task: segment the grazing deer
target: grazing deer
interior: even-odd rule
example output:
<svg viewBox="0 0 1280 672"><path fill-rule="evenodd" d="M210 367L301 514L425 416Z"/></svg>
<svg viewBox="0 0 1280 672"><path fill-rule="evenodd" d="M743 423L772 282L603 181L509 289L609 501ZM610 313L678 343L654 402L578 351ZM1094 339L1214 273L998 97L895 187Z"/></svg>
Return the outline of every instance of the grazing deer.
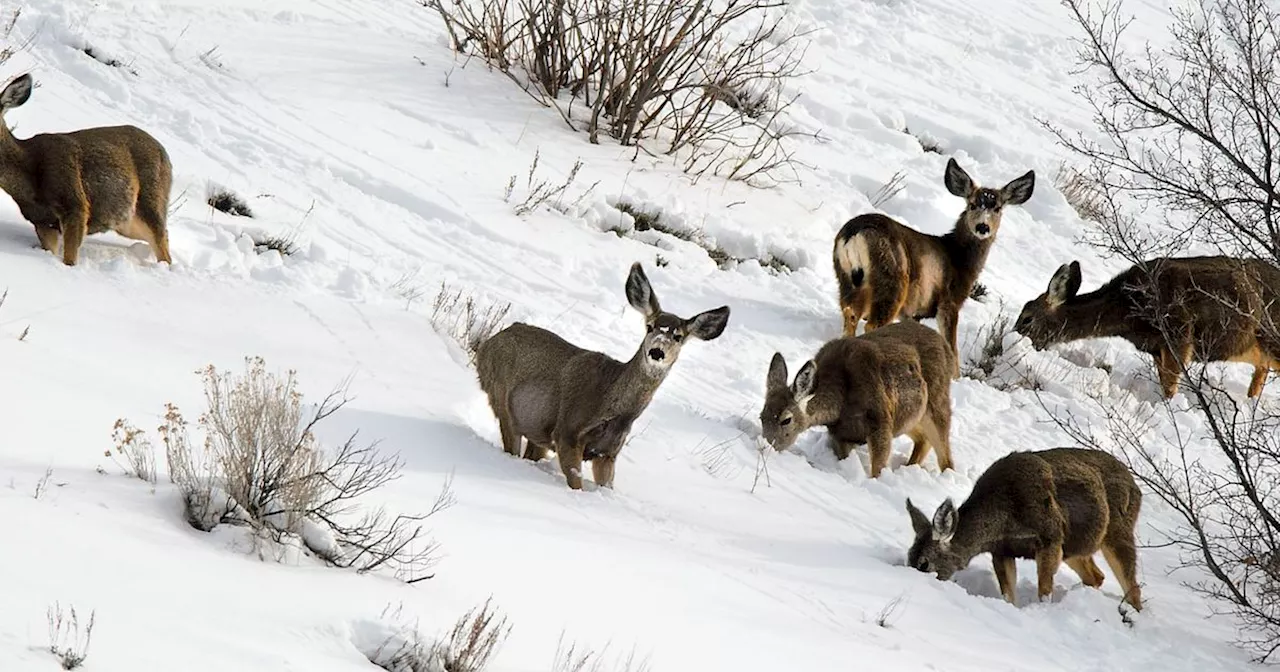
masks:
<svg viewBox="0 0 1280 672"><path fill-rule="evenodd" d="M1099 548L1124 590L1124 597L1137 611L1142 609L1141 592L1136 579L1137 555L1134 532L1141 505L1141 492L1126 465L1103 451L1079 448L1055 448L1036 452L1013 452L997 460L977 479L968 498L956 509L950 497L940 505L931 521L907 499L906 506L916 536L908 554L908 565L922 572L935 572L939 580L947 580L980 553L990 553L999 588L1006 601L1016 605L1016 558L1036 560L1040 600L1052 594L1055 573L1064 561L1088 587L1100 587L1105 578L1092 557Z"/></svg>
<svg viewBox="0 0 1280 672"><path fill-rule="evenodd" d="M780 353L774 354L767 374L765 403L760 415L763 437L778 452L790 447L800 433L813 426L826 425L837 459L844 460L858 444L868 444L871 476L875 479L888 464L893 438L907 433L915 443L908 464L919 464L933 447L937 450L939 470L954 469L950 449L951 390L952 353L938 332L915 321L903 321L857 337L843 337L825 343L814 358L803 365L789 387L786 362Z"/></svg>
<svg viewBox="0 0 1280 672"><path fill-rule="evenodd" d="M997 190L978 186L953 158L948 160L943 180L948 192L967 201L951 232L940 236L922 233L880 213L866 213L849 220L836 235L833 247L833 265L839 288L839 300L844 320L844 336L855 336L859 321L865 316L867 332L901 318L937 318L938 331L946 337L956 359L952 377L959 377L959 358L956 333L960 307L969 297L999 230L1004 206L1023 204L1032 196L1035 184L1035 171L1029 171Z"/></svg>
<svg viewBox="0 0 1280 672"><path fill-rule="evenodd" d="M1040 350L1052 344L1093 337L1121 337L1154 358L1162 393L1166 399L1175 395L1182 371L1193 361L1247 362L1255 366L1247 396L1259 396L1270 369L1280 369L1280 270L1265 260L1207 256L1200 257L1156 258L1133 265L1093 292L1077 295L1082 281L1079 262L1061 265L1052 278L1045 293L1024 305L1014 329L1030 339L1034 347Z"/></svg>
<svg viewBox="0 0 1280 672"><path fill-rule="evenodd" d="M709 341L722 335L731 313L727 305L686 319L662 310L640 263L634 263L626 282L624 291L631 306L644 315L647 332L632 358L624 363L599 352L583 349L544 329L523 323L512 324L483 342L477 349L476 364L479 381L499 424L504 450L511 455L520 456L522 439L528 439L524 457L534 461L542 459L549 449L555 451L570 489L582 489L582 462L590 460L596 485L612 488L615 462L635 419L643 412L678 357L686 337Z"/></svg>
<svg viewBox="0 0 1280 672"><path fill-rule="evenodd" d="M63 263L75 266L84 236L112 230L126 237L147 242L159 262L171 263L166 226L172 177L171 161L162 145L148 133L131 125L89 128L65 133L38 134L26 139L17 139L0 117L0 188L14 200L23 216L33 225L41 247L56 255L61 238ZM11 81L0 93L0 115L24 104L32 94L33 80L27 73Z"/></svg>

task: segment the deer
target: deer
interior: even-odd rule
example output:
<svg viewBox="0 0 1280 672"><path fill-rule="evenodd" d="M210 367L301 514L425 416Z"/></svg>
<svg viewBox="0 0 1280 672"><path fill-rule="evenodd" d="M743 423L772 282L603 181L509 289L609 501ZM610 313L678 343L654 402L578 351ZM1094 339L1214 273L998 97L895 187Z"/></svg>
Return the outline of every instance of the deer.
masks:
<svg viewBox="0 0 1280 672"><path fill-rule="evenodd" d="M1038 351L1054 344L1095 337L1121 337L1154 359L1162 395L1168 400L1176 394L1182 373L1193 362L1245 362L1255 367L1247 393L1250 398L1260 396L1269 370L1280 369L1280 269L1263 259L1238 259L1225 256L1156 257L1132 265L1092 292L1078 294L1083 278L1078 260L1058 267L1043 294L1025 304L1014 325L1015 331L1027 337Z"/></svg>
<svg viewBox="0 0 1280 672"><path fill-rule="evenodd" d="M1017 606L1015 591L1017 580L1015 559L1034 559L1037 570L1039 601L1051 595L1057 570L1064 562L1090 588L1100 588L1105 579L1093 556L1099 549L1124 591L1124 598L1137 612L1142 610L1141 590L1136 578L1137 558L1135 531L1143 497L1130 470L1118 458L1100 450L1075 447L1060 447L1037 451L1015 451L995 460L976 481L968 498L957 508L948 497L930 519L907 499L906 505L915 538L908 552L907 564L918 571L935 574L938 580L948 580L981 553L990 553L1000 592L1006 601Z"/></svg>
<svg viewBox="0 0 1280 672"><path fill-rule="evenodd" d="M1005 206L1024 204L1034 193L1035 174L1032 169L998 189L979 187L952 157L947 163L942 182L950 194L965 199L966 204L950 232L942 235L925 234L881 213L865 213L848 220L836 234L833 246L833 264L838 286L844 336L855 336L859 322L866 317L866 332L903 318L919 319L936 318L939 331L946 337L956 359L952 377L960 377L957 332L960 307L969 297L995 241Z"/></svg>
<svg viewBox="0 0 1280 672"><path fill-rule="evenodd" d="M2 115L28 102L35 84L29 73L11 80L0 93L0 187L17 205L23 217L33 225L40 247L56 256L61 242L61 259L66 266L76 266L84 236L110 231L147 243L158 262L171 263L167 232L167 218L172 179L171 161L162 144L148 133L132 125L87 128L71 132L37 134L23 140L15 137Z"/></svg>
<svg viewBox="0 0 1280 672"><path fill-rule="evenodd" d="M519 458L525 441L523 458L537 462L554 450L569 488L581 491L583 461L590 461L596 486L612 489L617 458L636 419L641 415L678 358L687 339L710 341L722 335L731 313L728 305L706 311L687 319L663 310L640 263L633 263L625 283L625 294L630 306L643 315L646 332L633 356L626 362L574 345L551 331L522 322L515 322L482 342L476 350L476 367L479 383L499 424L504 451Z"/></svg>
<svg viewBox="0 0 1280 672"><path fill-rule="evenodd" d="M786 361L780 352L774 354L767 372L765 401L760 416L763 439L779 453L791 448L799 434L813 426L826 426L836 459L845 460L860 443L868 446L871 478L877 478L888 465L893 438L906 434L914 441L908 465L920 464L935 447L939 471L954 469L950 446L952 352L938 332L916 321L902 321L856 337L841 337L824 343L814 358L804 363L789 386Z"/></svg>

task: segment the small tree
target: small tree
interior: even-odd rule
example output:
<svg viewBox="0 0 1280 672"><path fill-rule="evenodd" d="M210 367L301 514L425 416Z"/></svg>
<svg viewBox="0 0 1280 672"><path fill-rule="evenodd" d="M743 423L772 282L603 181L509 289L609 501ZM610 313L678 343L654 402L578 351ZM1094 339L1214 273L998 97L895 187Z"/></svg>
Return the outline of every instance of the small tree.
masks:
<svg viewBox="0 0 1280 672"><path fill-rule="evenodd" d="M1087 81L1076 88L1093 112L1102 140L1065 132L1047 123L1065 146L1085 159L1099 199L1098 218L1089 240L1107 253L1155 269L1155 257L1177 255L1195 242L1225 255L1280 261L1280 13L1268 0L1203 0L1193 7L1175 10L1168 46L1132 53L1123 49L1122 33L1128 24L1117 1L1091 11L1082 0L1062 0L1079 33L1079 60ZM1184 565L1201 570L1204 578L1187 584L1243 623L1238 642L1266 661L1280 648L1280 408L1271 397L1249 402L1228 393L1206 366L1182 366L1182 396L1151 405L1116 398L1096 399L1102 428L1090 427L1067 407L1041 400L1059 426L1084 445L1115 451L1126 460L1143 487L1176 513L1179 525L1158 531L1181 552ZM1134 288L1151 293L1146 314L1174 353L1177 339L1158 301L1155 286ZM1161 206L1168 228L1156 233L1132 214L1133 207ZM1280 339L1280 327L1268 315L1259 315L1262 339Z"/></svg>
<svg viewBox="0 0 1280 672"><path fill-rule="evenodd" d="M187 423L175 405L167 404L164 424L158 429L165 447L170 478L183 491L189 523L205 532L223 524L247 525L277 540L298 539L315 555L337 566L354 568L362 572L387 567L408 582L430 577L425 572L434 562L437 545L425 537L421 522L452 504L448 481L430 509L424 514L390 514L380 508L369 510L361 506L365 497L400 477L401 460L376 451L377 444L357 445L354 434L338 447L326 450L317 439L316 427L348 403L341 390L330 393L309 413L305 411L294 372L288 372L283 378L267 371L262 358L247 358L244 375L220 372L211 366L199 372L204 381L206 409L197 422L205 438L199 447L190 440Z"/></svg>

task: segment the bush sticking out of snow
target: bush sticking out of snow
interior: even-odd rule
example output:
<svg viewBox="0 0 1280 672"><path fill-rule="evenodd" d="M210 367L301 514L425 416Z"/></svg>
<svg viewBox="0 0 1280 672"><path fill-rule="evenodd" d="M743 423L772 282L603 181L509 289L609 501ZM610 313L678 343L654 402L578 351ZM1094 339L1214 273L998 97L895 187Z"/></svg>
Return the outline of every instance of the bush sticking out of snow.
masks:
<svg viewBox="0 0 1280 672"><path fill-rule="evenodd" d="M144 431L135 427L124 419L120 417L113 426L114 451L107 451L106 456L110 457L128 473L151 484L156 484L156 464L153 446ZM121 464L117 456L123 457L126 464Z"/></svg>
<svg viewBox="0 0 1280 672"><path fill-rule="evenodd" d="M451 290L443 280L433 303L430 320L437 332L450 338L466 352L473 364L477 347L498 331L511 307L511 303L483 303L461 290Z"/></svg>
<svg viewBox="0 0 1280 672"><path fill-rule="evenodd" d="M124 70L136 76L137 72L118 59L104 55L90 45L87 44L80 49L83 53L98 62L110 67Z"/></svg>
<svg viewBox="0 0 1280 672"><path fill-rule="evenodd" d="M1054 184L1069 204L1082 219L1101 223L1106 215L1104 191L1097 180L1063 162L1059 167L1054 177Z"/></svg>
<svg viewBox="0 0 1280 672"><path fill-rule="evenodd" d="M987 287L983 284L976 281L971 290L969 298L980 302L988 295L989 291Z"/></svg>
<svg viewBox="0 0 1280 672"><path fill-rule="evenodd" d="M225 187L211 185L207 197L207 203L215 210L234 216L254 218L253 212L244 200L236 193Z"/></svg>
<svg viewBox="0 0 1280 672"><path fill-rule="evenodd" d="M91 612L88 621L82 630L74 605L64 612L60 604L55 602L47 610L47 621L49 641L49 650L58 660L63 670L71 670L79 668L87 658L95 620L96 612Z"/></svg>
<svg viewBox="0 0 1280 672"><path fill-rule="evenodd" d="M577 208L592 192L599 182L594 183L570 201L566 202L565 198L568 194L584 164L579 160L575 162L563 182L556 183L536 177L541 151L537 150L524 181L524 200L514 204L514 213L523 216L544 206L565 215ZM504 191L504 201L510 203L516 190L519 179L519 175L512 175Z"/></svg>
<svg viewBox="0 0 1280 672"><path fill-rule="evenodd" d="M250 527L256 540L264 537L281 545L298 543L329 564L363 572L386 567L409 583L431 577L425 573L435 561L437 543L424 537L422 521L453 504L448 481L427 514L390 514L380 508L355 515L365 497L398 478L403 465L398 456L384 456L375 451L376 444L356 445L354 434L334 450L325 450L314 435L318 425L348 403L339 389L326 396L310 415L305 415L294 372L290 371L283 378L267 371L261 358L247 358L244 375L218 372L212 365L199 372L204 382L206 409L197 422L205 437L199 446L189 438L188 425L176 406L169 403L159 432L165 447L170 479L183 493L188 523L205 532L224 524Z"/></svg>
<svg viewBox="0 0 1280 672"><path fill-rule="evenodd" d="M608 645L597 651L574 642L566 643L563 632L558 642L551 672L647 672L650 668L647 658L637 658L637 652L633 649L623 657L613 657L608 654Z"/></svg>
<svg viewBox="0 0 1280 672"><path fill-rule="evenodd" d="M906 175L904 171L900 170L892 175L888 181L883 184L873 193L867 195L871 205L875 208L880 208L901 193L905 187L904 183Z"/></svg>
<svg viewBox="0 0 1280 672"><path fill-rule="evenodd" d="M10 12L0 25L0 65L4 64L15 54L17 50L12 44L10 39L17 22L21 15L21 8L16 8Z"/></svg>
<svg viewBox="0 0 1280 672"><path fill-rule="evenodd" d="M505 616L501 616L492 605L490 598L460 618L446 636L432 641L422 634L416 622L411 624L404 621L400 609L385 608L377 621L359 622L353 633L353 645L373 664L389 672L480 672L486 668L492 656L509 634L511 629Z"/></svg>
<svg viewBox="0 0 1280 672"><path fill-rule="evenodd" d="M689 4L681 0L661 0L619 4L609 0L509 2L505 0L421 0L441 16L456 51L474 53L505 74L546 107L554 107L571 128L585 130L594 145L602 132L626 146L652 143L651 154L673 156L687 173L750 181L761 186L777 183L780 170L790 170L794 181L797 162L784 142L795 135L813 135L784 122L783 114L797 98L783 96L784 84L803 74L801 63L807 45L804 33L780 17L782 3L771 0ZM573 118L573 103L581 100L583 113ZM571 104L560 106L567 93Z"/></svg>
<svg viewBox="0 0 1280 672"><path fill-rule="evenodd" d="M940 143L931 138L926 135L922 134L913 133L909 127L904 127L903 132L913 137L920 143L922 150L928 153L942 154L942 149Z"/></svg>
<svg viewBox="0 0 1280 672"><path fill-rule="evenodd" d="M985 381L995 370L997 363L1005 355L1004 340L1012 330L1013 321L1006 313L1000 312L996 318L980 327L977 333L978 349L976 357L972 357L964 364L963 371L965 376Z"/></svg>
<svg viewBox="0 0 1280 672"><path fill-rule="evenodd" d="M725 269L749 260L731 254L716 244L715 240L709 237L700 229L690 227L682 222L673 222L664 217L659 209L652 206L643 206L622 198L610 201L610 205L631 220L623 225L608 229L620 237L634 237L634 233L654 232L696 245L704 250L707 254L720 268ZM787 262L773 255L767 255L763 258L755 259L763 267L775 273L795 270Z"/></svg>

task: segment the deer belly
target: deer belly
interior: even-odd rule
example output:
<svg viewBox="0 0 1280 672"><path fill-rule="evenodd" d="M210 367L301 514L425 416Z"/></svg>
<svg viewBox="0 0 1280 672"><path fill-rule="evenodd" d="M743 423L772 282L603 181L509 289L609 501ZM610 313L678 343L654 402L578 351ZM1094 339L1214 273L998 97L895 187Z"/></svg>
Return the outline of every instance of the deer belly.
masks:
<svg viewBox="0 0 1280 672"><path fill-rule="evenodd" d="M535 381L519 385L508 395L508 404L513 424L517 432L533 443L546 444L550 442L552 433L558 414L558 392L555 385Z"/></svg>

